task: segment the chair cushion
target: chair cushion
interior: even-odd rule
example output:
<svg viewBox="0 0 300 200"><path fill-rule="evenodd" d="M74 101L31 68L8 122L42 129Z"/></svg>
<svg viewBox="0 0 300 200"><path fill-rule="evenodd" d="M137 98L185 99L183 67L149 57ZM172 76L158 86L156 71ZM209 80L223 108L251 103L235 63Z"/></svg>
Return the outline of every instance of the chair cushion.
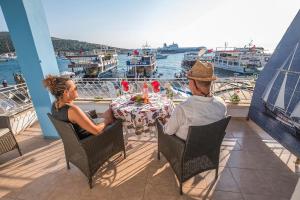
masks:
<svg viewBox="0 0 300 200"><path fill-rule="evenodd" d="M0 128L0 137L9 132L11 131L7 128Z"/></svg>

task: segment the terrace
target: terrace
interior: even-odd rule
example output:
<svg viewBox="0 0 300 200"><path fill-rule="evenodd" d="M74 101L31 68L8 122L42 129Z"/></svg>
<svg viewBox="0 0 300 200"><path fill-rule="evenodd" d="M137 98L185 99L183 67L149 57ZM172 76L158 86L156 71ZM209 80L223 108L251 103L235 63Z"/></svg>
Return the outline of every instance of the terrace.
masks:
<svg viewBox="0 0 300 200"><path fill-rule="evenodd" d="M214 171L210 171L199 174L185 183L183 187L184 196L179 195L178 188L178 182L170 166L163 156L160 161L156 159L157 147L157 138L130 136L126 147L127 157L124 161L122 155L113 157L103 166L98 171L93 189L89 189L86 178L75 166L71 164L71 170L67 170L66 166L63 146L60 139L44 139L38 122L34 122L31 126L20 132L16 138L24 155L19 157L17 151L12 151L0 156L0 198L7 200L48 199L174 199L290 199L298 179L298 169L294 162L297 158L250 120L246 120L249 104L252 97L252 88L244 86L253 83L252 79L242 85L238 80L230 79L226 80L220 80L214 83L214 93L223 97L228 104L228 111L233 117L226 131L227 133L221 147L219 178L214 182ZM111 80L76 80L79 90L79 98L77 102L84 110L95 109L101 112L107 108L111 99L116 98L117 91L111 92ZM8 110L5 114L16 113L21 106L31 107L32 103L24 89L27 85L13 87L8 90L2 91L2 100L17 94L17 98L9 98L15 109ZM241 91L238 94L241 100L238 104L230 104L230 96L237 90ZM131 92L138 92L143 81L131 81ZM162 86L167 82L173 85L181 84L184 89L183 80L160 80ZM174 96L174 102L178 103L187 97ZM17 88L22 88L22 93L18 92ZM102 99L94 95L99 93Z"/></svg>
<svg viewBox="0 0 300 200"><path fill-rule="evenodd" d="M12 130L23 154L21 157L16 150L0 155L0 199L6 200L59 199L164 199L231 199L255 200L264 199L290 199L296 186L298 179L299 165L295 165L296 157L290 152L266 133L252 121L247 119L248 111L252 96L255 80L251 78L240 80L236 78L222 79L215 83L213 89L214 94L222 97L228 105L228 114L233 115L227 129L221 148L219 174L218 179L214 180L214 171L208 171L198 174L183 184L183 196L178 193L178 182L169 164L163 156L160 161L156 159L157 147L157 137L137 137L131 134L126 145L127 159L119 154L109 159L98 171L94 180L94 187L90 189L85 176L73 164L69 171L66 166L63 144L57 133L46 115L49 111L52 100L49 93L42 87L41 81L47 74L59 74L57 65L43 8L40 0L29 1L11 0L0 0L0 5L18 56L18 62L28 83L5 88L0 90L1 118L9 119ZM100 112L105 110L111 101L121 93L115 83L119 84L120 80L74 79L79 89L80 98L76 102L83 110L94 109ZM185 99L186 85L185 80L159 80L164 88L167 82L176 91L170 96L176 104ZM140 92L143 81L129 81L131 86L130 93ZM240 102L233 101L232 96L239 96Z"/></svg>

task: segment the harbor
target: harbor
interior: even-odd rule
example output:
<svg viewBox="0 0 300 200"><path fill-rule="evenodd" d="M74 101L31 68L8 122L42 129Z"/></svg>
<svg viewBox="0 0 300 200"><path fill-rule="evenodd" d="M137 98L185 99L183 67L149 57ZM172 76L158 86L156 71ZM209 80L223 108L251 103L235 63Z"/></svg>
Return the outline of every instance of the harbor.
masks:
<svg viewBox="0 0 300 200"><path fill-rule="evenodd" d="M93 0L86 2L67 0L62 1L32 0L0 0L0 37L0 199L7 200L157 200L300 200L300 20L299 2L275 2L271 0L229 1L99 1Z"/></svg>

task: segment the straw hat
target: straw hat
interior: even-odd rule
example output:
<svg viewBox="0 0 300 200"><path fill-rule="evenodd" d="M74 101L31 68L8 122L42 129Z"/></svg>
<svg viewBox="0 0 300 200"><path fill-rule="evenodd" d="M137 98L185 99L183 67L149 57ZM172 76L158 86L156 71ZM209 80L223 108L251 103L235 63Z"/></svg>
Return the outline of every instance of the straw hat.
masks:
<svg viewBox="0 0 300 200"><path fill-rule="evenodd" d="M190 79L202 81L213 81L217 79L216 75L215 77L214 74L214 68L212 63L206 62L202 62L197 60L196 62L191 69L187 74L188 78Z"/></svg>

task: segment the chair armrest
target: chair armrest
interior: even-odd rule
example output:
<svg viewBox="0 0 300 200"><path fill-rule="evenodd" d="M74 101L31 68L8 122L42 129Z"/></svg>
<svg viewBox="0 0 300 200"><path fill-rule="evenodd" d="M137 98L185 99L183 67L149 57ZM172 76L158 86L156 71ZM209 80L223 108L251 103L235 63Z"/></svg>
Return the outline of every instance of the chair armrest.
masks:
<svg viewBox="0 0 300 200"><path fill-rule="evenodd" d="M0 116L0 128L7 128L11 130L10 119L9 121L9 116Z"/></svg>
<svg viewBox="0 0 300 200"><path fill-rule="evenodd" d="M105 128L101 134L97 135L92 135L88 137L81 140L80 143L86 148L90 148L88 147L96 143L97 145L101 139L102 140L103 140L103 136L107 134L111 134L109 132L113 129L117 127L117 126L121 127L120 129L119 129L121 133L123 132L122 127L122 122L122 121L118 119L113 123L109 125Z"/></svg>
<svg viewBox="0 0 300 200"><path fill-rule="evenodd" d="M181 160L182 157L185 149L185 142L174 134L175 135L169 135L164 133L163 131L163 127L162 123L158 120L157 121L158 139L159 150L160 150L165 154L171 154L169 155L165 155L166 157L171 156L175 156L179 159Z"/></svg>

